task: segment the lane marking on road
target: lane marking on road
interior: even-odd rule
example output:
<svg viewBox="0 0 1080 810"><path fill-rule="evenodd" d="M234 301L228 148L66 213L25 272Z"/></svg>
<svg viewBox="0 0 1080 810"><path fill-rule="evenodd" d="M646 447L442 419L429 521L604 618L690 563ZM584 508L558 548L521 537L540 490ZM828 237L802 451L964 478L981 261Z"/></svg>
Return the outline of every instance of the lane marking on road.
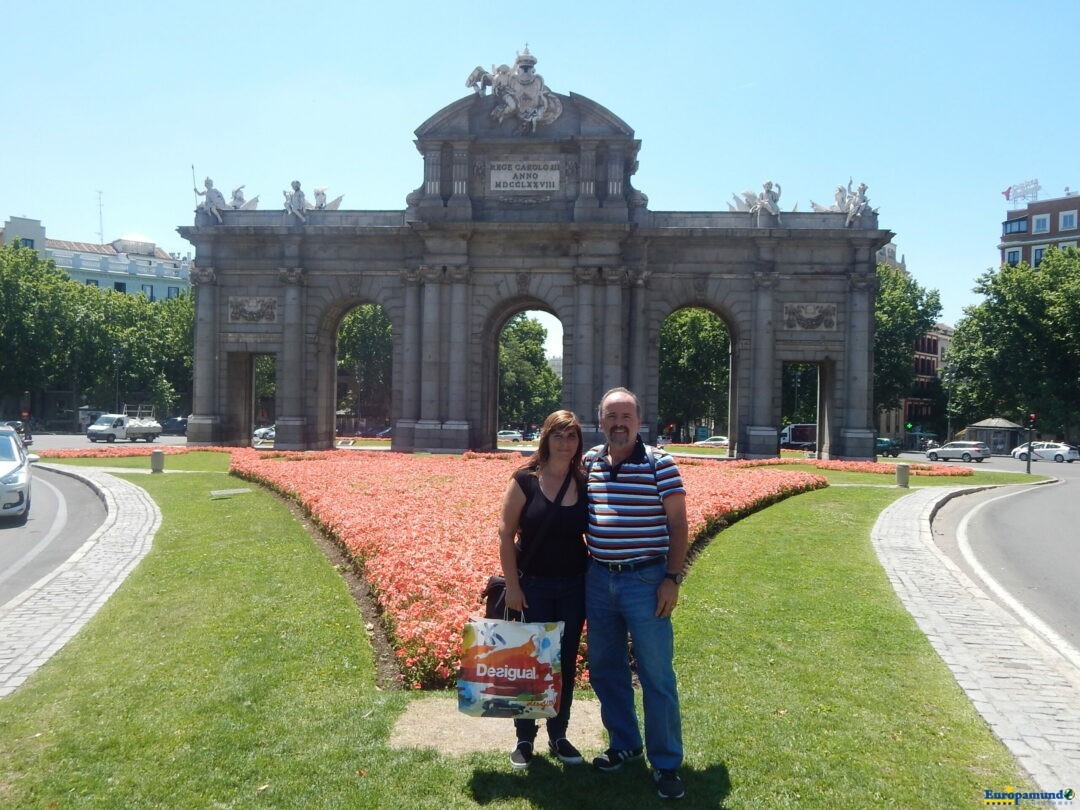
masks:
<svg viewBox="0 0 1080 810"><path fill-rule="evenodd" d="M1033 612L1022 604L983 567L976 558L968 538L968 526L973 517L985 507L999 500L1031 491L1027 488L995 497L977 505L961 519L957 529L957 543L962 556L973 571L993 593L1070 663L1080 670L1080 652L1056 632Z"/></svg>
<svg viewBox="0 0 1080 810"><path fill-rule="evenodd" d="M34 477L33 487L44 486L52 491L57 501L58 507L49 528L41 539L21 556L15 563L0 575L0 583L4 582L32 561L50 545L61 533L66 525L68 512L65 498L57 487L40 477Z"/></svg>

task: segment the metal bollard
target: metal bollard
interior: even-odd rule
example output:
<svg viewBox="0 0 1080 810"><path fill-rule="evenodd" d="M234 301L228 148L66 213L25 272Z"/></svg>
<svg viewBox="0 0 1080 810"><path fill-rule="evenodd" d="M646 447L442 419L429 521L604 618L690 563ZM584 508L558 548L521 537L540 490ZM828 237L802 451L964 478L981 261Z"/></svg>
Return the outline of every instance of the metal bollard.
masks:
<svg viewBox="0 0 1080 810"><path fill-rule="evenodd" d="M164 470L164 452L158 448L152 451L150 456L151 468L151 473L162 473Z"/></svg>
<svg viewBox="0 0 1080 810"><path fill-rule="evenodd" d="M896 486L903 488L908 488L909 484L910 464L896 464Z"/></svg>

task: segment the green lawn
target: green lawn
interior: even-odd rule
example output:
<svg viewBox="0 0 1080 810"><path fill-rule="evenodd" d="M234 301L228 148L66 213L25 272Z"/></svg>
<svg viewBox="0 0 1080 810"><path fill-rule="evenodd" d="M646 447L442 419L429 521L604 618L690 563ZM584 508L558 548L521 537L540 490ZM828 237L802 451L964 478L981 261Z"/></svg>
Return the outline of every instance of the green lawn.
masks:
<svg viewBox="0 0 1080 810"><path fill-rule="evenodd" d="M87 627L20 689L0 702L0 807L200 808L215 807L344 808L538 808L637 807L656 802L642 766L607 775L557 765L540 756L527 774L510 771L504 751L457 758L438 754L438 738L425 750L394 750L387 745L389 730L414 694L377 689L365 625L340 577L282 502L260 491L212 500L210 491L224 489L219 457L202 453L204 474L130 476L153 495L165 517L152 551ZM902 492L896 489L838 487L789 499L727 529L705 549L691 570L676 617L678 670L684 709L686 807L975 807L987 787L1025 784L1018 768L970 705L895 597L867 539L876 514ZM507 721L490 721L493 737L510 740ZM191 455L166 458L174 469ZM881 477L862 475L861 482L882 483Z"/></svg>

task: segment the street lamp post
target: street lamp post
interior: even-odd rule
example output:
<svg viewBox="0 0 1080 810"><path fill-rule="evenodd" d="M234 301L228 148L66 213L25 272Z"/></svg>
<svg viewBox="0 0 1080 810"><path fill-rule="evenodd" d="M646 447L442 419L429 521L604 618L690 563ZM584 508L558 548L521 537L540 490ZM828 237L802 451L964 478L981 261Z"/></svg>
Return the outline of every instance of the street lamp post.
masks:
<svg viewBox="0 0 1080 810"><path fill-rule="evenodd" d="M119 413L119 367L122 356L122 349L118 346L112 346L112 356L114 363L115 393L115 408L114 413Z"/></svg>

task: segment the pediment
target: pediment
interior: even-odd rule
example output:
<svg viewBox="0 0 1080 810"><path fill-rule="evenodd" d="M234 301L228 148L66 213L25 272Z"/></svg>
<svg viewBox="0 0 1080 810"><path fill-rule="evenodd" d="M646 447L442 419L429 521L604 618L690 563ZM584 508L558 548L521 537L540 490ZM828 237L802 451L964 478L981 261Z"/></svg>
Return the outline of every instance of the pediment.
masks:
<svg viewBox="0 0 1080 810"><path fill-rule="evenodd" d="M472 94L456 101L435 113L414 131L419 142L465 140L477 141L517 139L527 142L579 139L587 140L630 141L634 139L634 130L617 115L596 102L582 95L572 92L568 95L552 94L562 105L561 115L550 123L537 125L534 129L524 125L515 117L509 116L500 121L493 115L501 102L496 96Z"/></svg>

